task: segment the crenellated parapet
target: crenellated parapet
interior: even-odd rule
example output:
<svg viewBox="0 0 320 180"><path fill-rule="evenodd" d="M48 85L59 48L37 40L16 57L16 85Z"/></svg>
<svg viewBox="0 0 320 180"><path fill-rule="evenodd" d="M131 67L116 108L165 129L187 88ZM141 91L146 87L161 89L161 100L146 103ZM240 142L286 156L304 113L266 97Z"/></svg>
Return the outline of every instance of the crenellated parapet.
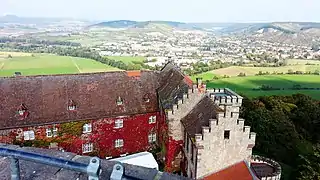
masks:
<svg viewBox="0 0 320 180"><path fill-rule="evenodd" d="M214 104L217 106L211 111L215 111L215 116L204 121L209 122L199 128L201 129L194 136L195 140L195 144L198 150L197 159L197 177L200 177L208 173L221 170L221 167L226 167L244 159L248 160L251 157L252 149L255 145L256 133L252 132L250 126L245 126L245 120L239 117L240 105L242 102L242 97L238 96L220 95L206 92L214 102L218 97L219 102ZM215 89L221 93L223 93L227 91L224 89ZM220 99L222 101L228 103L220 103Z"/></svg>
<svg viewBox="0 0 320 180"><path fill-rule="evenodd" d="M191 89L188 89L188 93L184 93L182 97L183 98L178 99L176 103L172 105L172 109L168 109L166 110L167 114L167 120L180 119L181 119L189 113L199 101L203 98L205 94L204 93L200 93L198 89L197 90L196 85L193 86L195 87Z"/></svg>
<svg viewBox="0 0 320 180"><path fill-rule="evenodd" d="M242 104L243 97L242 97L233 91L227 88L216 88L205 91L211 96L209 97L217 104L222 105L235 106L240 107Z"/></svg>
<svg viewBox="0 0 320 180"><path fill-rule="evenodd" d="M174 140L183 140L183 131L181 121L181 119L187 115L199 102L205 95L205 94L200 92L196 85L193 86L195 87L188 89L187 93L184 93L181 98L177 100L175 104L173 104L171 109L167 109L166 112L166 117L168 124L168 130L169 135L173 137Z"/></svg>
<svg viewBox="0 0 320 180"><path fill-rule="evenodd" d="M279 163L271 159L261 156L256 155L252 155L251 158L251 166L258 178L259 178L262 180L280 180L281 178L281 167Z"/></svg>

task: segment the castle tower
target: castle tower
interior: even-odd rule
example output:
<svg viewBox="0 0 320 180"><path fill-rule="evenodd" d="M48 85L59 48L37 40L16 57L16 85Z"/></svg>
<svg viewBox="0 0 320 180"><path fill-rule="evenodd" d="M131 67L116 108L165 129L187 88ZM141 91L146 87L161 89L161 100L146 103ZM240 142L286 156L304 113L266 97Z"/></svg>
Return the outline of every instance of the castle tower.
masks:
<svg viewBox="0 0 320 180"><path fill-rule="evenodd" d="M242 102L242 97L238 95L229 89L214 89L212 90L207 90L206 96L202 98L200 102L196 105L188 115L181 120L184 131L184 151L187 163L187 167L186 169L188 177L195 178L197 179L221 170L229 166L244 160L250 161L253 146L254 147L256 134L250 131L250 126L244 126L244 119L239 118L239 112Z"/></svg>
<svg viewBox="0 0 320 180"><path fill-rule="evenodd" d="M229 89L217 89L207 90L205 84L203 84L201 78L197 78L197 83L194 85L189 84L186 76L172 63L168 63L160 72L160 87L158 91L161 106L166 112L165 123L167 127L166 158L166 171L173 171L179 168L183 165L186 165L184 169L189 178L200 178L217 171L244 160L250 160L255 141L255 133L250 133L250 126L244 126L244 119L239 119L239 111L242 104L242 97Z"/></svg>

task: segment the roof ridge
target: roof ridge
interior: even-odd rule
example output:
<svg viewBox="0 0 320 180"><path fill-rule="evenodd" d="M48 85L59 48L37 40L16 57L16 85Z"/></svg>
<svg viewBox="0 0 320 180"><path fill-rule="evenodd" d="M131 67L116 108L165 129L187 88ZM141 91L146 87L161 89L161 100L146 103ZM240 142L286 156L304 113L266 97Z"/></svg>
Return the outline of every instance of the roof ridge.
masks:
<svg viewBox="0 0 320 180"><path fill-rule="evenodd" d="M86 75L104 74L108 74L123 73L131 72L133 71L121 70L117 70L113 71L97 72L75 73L71 73L71 74L64 73L66 74L50 74L34 75L28 75L14 76L10 76L0 77L0 79L15 79L19 78L34 77L54 77L65 76ZM154 72L156 71L146 70L138 70L142 73L147 72Z"/></svg>

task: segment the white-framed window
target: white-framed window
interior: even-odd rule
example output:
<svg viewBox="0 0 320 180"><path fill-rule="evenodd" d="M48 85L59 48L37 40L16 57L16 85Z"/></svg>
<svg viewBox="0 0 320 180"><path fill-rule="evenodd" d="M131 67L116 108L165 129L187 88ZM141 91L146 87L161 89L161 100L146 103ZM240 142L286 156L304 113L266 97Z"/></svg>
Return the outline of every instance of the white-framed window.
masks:
<svg viewBox="0 0 320 180"><path fill-rule="evenodd" d="M116 140L115 141L115 146L116 148L123 147L124 142L123 139L118 139Z"/></svg>
<svg viewBox="0 0 320 180"><path fill-rule="evenodd" d="M122 128L123 126L123 119L119 119L115 120L115 128Z"/></svg>
<svg viewBox="0 0 320 180"><path fill-rule="evenodd" d="M90 123L86 124L84 124L83 127L83 133L88 133L92 132L92 124Z"/></svg>
<svg viewBox="0 0 320 180"><path fill-rule="evenodd" d="M46 131L46 136L49 137L55 137L59 134L57 134L58 130L58 128L54 127L56 128L54 128L50 129L52 128L47 128Z"/></svg>
<svg viewBox="0 0 320 180"><path fill-rule="evenodd" d="M53 136L52 131L52 130L48 128L47 130L46 128L46 136L48 137L52 137Z"/></svg>
<svg viewBox="0 0 320 180"><path fill-rule="evenodd" d="M151 133L148 135L148 139L149 143L157 142L156 141L156 133Z"/></svg>
<svg viewBox="0 0 320 180"><path fill-rule="evenodd" d="M18 110L18 114L21 116L23 116L25 111L26 110Z"/></svg>
<svg viewBox="0 0 320 180"><path fill-rule="evenodd" d="M149 124L157 123L156 122L156 116L150 116L149 119Z"/></svg>
<svg viewBox="0 0 320 180"><path fill-rule="evenodd" d="M93 151L93 144L91 143L85 143L87 144L83 144L82 147L82 152L84 153L88 153Z"/></svg>
<svg viewBox="0 0 320 180"><path fill-rule="evenodd" d="M58 134L58 128L53 128L52 131L53 137L56 137Z"/></svg>
<svg viewBox="0 0 320 180"><path fill-rule="evenodd" d="M119 96L116 101L117 105L120 106L118 105L123 105L123 99Z"/></svg>
<svg viewBox="0 0 320 180"><path fill-rule="evenodd" d="M24 140L34 140L35 138L35 136L34 131L30 130L32 131L24 131Z"/></svg>

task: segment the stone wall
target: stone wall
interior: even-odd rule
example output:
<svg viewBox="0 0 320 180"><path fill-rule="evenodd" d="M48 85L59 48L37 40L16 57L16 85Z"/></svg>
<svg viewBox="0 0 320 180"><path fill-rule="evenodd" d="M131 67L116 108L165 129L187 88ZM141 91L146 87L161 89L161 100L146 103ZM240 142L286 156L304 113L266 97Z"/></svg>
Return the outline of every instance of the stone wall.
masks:
<svg viewBox="0 0 320 180"><path fill-rule="evenodd" d="M174 165L172 163L177 155L181 152L184 138L184 133L183 126L181 122L181 119L187 115L196 105L201 100L204 95L202 92L201 94L195 86L193 89L188 89L188 93L183 94L183 98L178 100L178 103L173 105L173 107L171 110L167 110L166 117L167 122L168 126L168 135L169 137L168 142L166 146L166 171L167 171L171 172L172 168Z"/></svg>
<svg viewBox="0 0 320 180"><path fill-rule="evenodd" d="M193 89L189 89L187 93L184 94L182 99L178 100L178 103L173 105L173 109L167 111L168 131L170 137L171 135L174 140L183 140L183 134L184 134L181 122L180 120L188 114L199 102L204 96L204 93L199 92L195 85Z"/></svg>
<svg viewBox="0 0 320 180"><path fill-rule="evenodd" d="M195 138L195 142L198 150L197 155L197 172L196 177L198 178L212 173L220 170L235 163L244 160L248 160L249 162L252 152L252 148L255 143L256 134L250 131L250 126L244 126L244 119L239 119L239 111L242 101L242 97L236 95L234 96L230 95L224 89L220 90L219 88L219 93L224 93L228 96L220 96L218 97L214 95L211 96L212 100L216 102L225 112L218 112L216 119L210 119L210 123L209 127L203 127L202 134L196 134ZM225 138L225 131L230 131L229 138Z"/></svg>

